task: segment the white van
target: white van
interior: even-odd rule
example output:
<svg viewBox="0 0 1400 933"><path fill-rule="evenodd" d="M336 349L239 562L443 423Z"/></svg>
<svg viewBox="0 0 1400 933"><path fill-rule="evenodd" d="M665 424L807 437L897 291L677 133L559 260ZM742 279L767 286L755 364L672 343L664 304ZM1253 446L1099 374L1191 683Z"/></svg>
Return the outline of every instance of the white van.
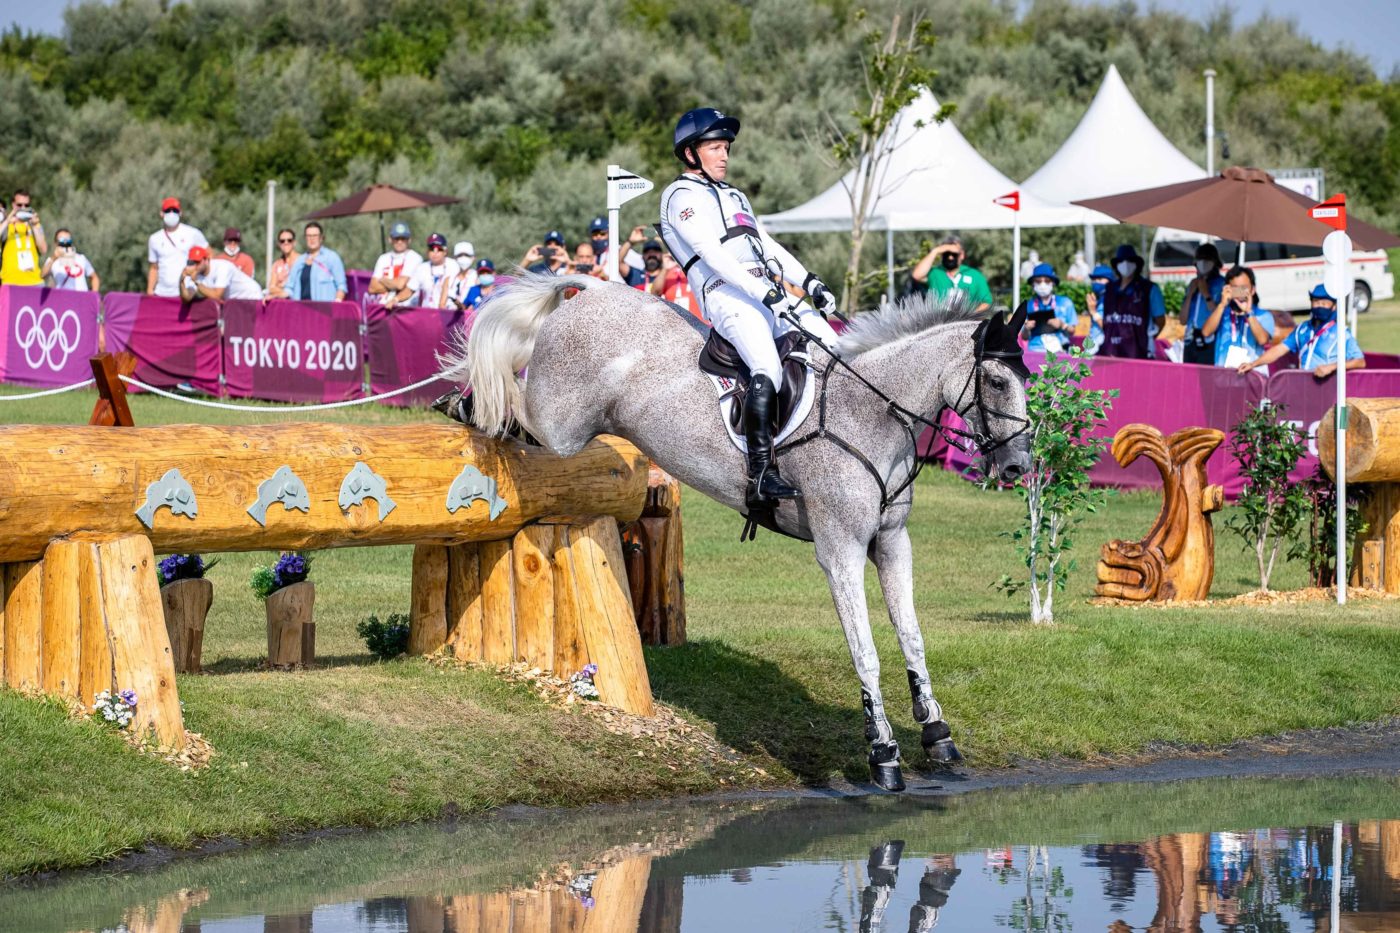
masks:
<svg viewBox="0 0 1400 933"><path fill-rule="evenodd" d="M1323 280L1324 263L1321 247L1259 242L1246 242L1244 264L1255 272L1260 303L1269 310L1289 312L1305 311L1310 307L1309 291ZM1194 256L1196 247L1209 239L1203 234L1158 227L1151 249L1149 276L1158 283L1177 281L1185 284L1195 277ZM1366 313L1373 301L1394 298L1394 276L1390 270L1386 251L1354 251L1351 264L1355 283L1353 305L1357 313ZM1235 263L1238 253L1238 242L1216 241L1226 270Z"/></svg>

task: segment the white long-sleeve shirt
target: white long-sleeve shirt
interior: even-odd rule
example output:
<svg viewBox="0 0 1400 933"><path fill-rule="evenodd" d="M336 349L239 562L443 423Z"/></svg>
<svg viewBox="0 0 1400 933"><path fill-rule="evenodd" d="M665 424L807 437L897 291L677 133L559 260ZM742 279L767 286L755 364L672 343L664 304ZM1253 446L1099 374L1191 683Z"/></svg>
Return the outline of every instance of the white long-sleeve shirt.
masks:
<svg viewBox="0 0 1400 933"><path fill-rule="evenodd" d="M701 296L726 282L761 303L773 285L769 279L764 260L769 260L769 268L788 283L802 288L808 279L808 269L761 228L746 196L736 188L721 182L713 184L697 174L684 173L662 193L660 227L663 239L686 274L693 293Z"/></svg>

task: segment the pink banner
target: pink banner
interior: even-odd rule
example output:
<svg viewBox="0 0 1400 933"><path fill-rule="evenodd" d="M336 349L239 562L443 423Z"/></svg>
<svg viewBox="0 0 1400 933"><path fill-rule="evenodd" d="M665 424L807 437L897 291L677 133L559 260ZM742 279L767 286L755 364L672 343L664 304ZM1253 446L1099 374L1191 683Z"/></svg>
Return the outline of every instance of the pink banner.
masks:
<svg viewBox="0 0 1400 933"><path fill-rule="evenodd" d="M285 402L328 402L356 398L362 395L364 356L361 329L362 314L359 305L349 302L315 302L236 300L223 303L223 370L227 395Z"/></svg>
<svg viewBox="0 0 1400 933"><path fill-rule="evenodd" d="M368 323L367 349L370 365L370 388L374 394L413 384L435 373L439 367L435 354L447 351L453 333L469 321L470 312L420 308L405 308L388 311L378 304L367 307ZM423 388L388 399L385 403L404 406L425 405L453 386L448 382L436 380Z"/></svg>
<svg viewBox="0 0 1400 933"><path fill-rule="evenodd" d="M1298 480L1312 477L1317 465L1316 434L1319 420L1336 402L1336 376L1319 381L1310 373L1298 369L1274 373L1269 379L1266 394L1272 403L1283 407L1286 418L1301 427L1307 433L1309 452L1293 475ZM1349 398L1400 397L1400 369L1382 370L1364 369L1347 373L1347 393Z"/></svg>
<svg viewBox="0 0 1400 933"><path fill-rule="evenodd" d="M101 303L98 293L20 286L1 286L0 291L0 382L43 388L67 386L92 377L89 359L99 350L99 314Z"/></svg>
<svg viewBox="0 0 1400 933"><path fill-rule="evenodd" d="M186 304L176 298L157 297L131 293L110 293L104 296L106 349L113 353L128 350L138 358L135 378L161 388L173 388L183 383L211 395L220 392L221 352L218 303L213 301L202 301Z"/></svg>

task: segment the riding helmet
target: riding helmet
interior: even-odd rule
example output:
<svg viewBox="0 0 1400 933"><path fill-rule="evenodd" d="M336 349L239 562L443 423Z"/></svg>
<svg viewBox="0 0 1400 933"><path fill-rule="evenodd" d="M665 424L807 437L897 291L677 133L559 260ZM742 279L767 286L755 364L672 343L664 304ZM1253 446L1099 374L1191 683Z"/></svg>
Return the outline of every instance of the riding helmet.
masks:
<svg viewBox="0 0 1400 933"><path fill-rule="evenodd" d="M688 149L702 141L716 139L734 141L740 129L740 123L738 119L728 116L715 108L698 108L687 112L678 121L674 135L674 152L677 158L688 166L696 166L686 154Z"/></svg>

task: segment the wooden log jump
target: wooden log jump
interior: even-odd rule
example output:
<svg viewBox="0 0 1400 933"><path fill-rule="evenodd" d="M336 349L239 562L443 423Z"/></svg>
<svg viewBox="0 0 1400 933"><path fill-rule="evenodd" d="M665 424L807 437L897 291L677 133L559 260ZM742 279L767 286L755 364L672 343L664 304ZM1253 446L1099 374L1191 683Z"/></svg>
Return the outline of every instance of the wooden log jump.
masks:
<svg viewBox="0 0 1400 933"><path fill-rule="evenodd" d="M1362 516L1368 527L1364 533L1357 536L1352 561L1351 584L1400 594L1400 398L1352 398L1347 400L1349 422L1347 426L1346 483L1364 485L1365 493L1361 503ZM1329 476L1336 478L1335 411L1335 407L1327 409L1317 428L1318 459Z"/></svg>
<svg viewBox="0 0 1400 933"><path fill-rule="evenodd" d="M415 543L412 648L421 654L451 643L456 651L502 663L526 659L566 676L590 661L598 664L601 700L647 715L653 708L625 576L616 522L637 519L647 499L647 462L634 447L616 438L600 438L570 459L448 425L373 426L293 423L258 427L187 425L148 428L0 425L0 662L7 685L73 696L89 707L100 690L137 689L137 728L176 748L185 740L156 574L154 553L308 549Z"/></svg>

